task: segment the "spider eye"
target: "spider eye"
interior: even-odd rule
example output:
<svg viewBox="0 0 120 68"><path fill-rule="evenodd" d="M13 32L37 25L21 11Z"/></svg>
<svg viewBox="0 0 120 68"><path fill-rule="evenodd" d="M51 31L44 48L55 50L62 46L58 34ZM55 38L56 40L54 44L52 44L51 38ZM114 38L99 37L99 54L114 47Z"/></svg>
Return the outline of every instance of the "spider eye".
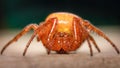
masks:
<svg viewBox="0 0 120 68"><path fill-rule="evenodd" d="M62 31L59 36L62 37L64 37L64 33Z"/></svg>

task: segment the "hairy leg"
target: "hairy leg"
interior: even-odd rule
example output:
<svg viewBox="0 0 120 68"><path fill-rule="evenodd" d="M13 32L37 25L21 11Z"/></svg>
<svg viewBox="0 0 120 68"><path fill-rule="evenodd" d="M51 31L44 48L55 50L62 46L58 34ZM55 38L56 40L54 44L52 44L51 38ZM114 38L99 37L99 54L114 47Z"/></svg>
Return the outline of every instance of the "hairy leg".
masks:
<svg viewBox="0 0 120 68"><path fill-rule="evenodd" d="M26 53L29 46L31 42L34 38L36 35L36 33L34 33L31 37L26 46L23 53L23 55L24 57Z"/></svg>
<svg viewBox="0 0 120 68"><path fill-rule="evenodd" d="M51 51L47 49L47 54L49 55Z"/></svg>
<svg viewBox="0 0 120 68"><path fill-rule="evenodd" d="M90 31L94 31L95 32L102 37L108 41L114 48L119 55L120 52L116 46L104 33L99 29L91 24L90 23L89 21L85 20L84 19L83 25Z"/></svg>
<svg viewBox="0 0 120 68"><path fill-rule="evenodd" d="M27 26L18 34L11 40L5 45L1 51L1 55L7 47L12 43L18 40L21 36L25 34L32 29L35 30L39 27L38 26L37 24L31 24Z"/></svg>
<svg viewBox="0 0 120 68"><path fill-rule="evenodd" d="M94 45L98 52L102 52L100 50L93 37L89 35L89 38L90 40Z"/></svg>
<svg viewBox="0 0 120 68"><path fill-rule="evenodd" d="M54 45L55 41L55 37L54 39L53 37L56 32L55 33L57 24L58 20L57 22L58 19L55 17L50 19L44 24L47 26L44 26L48 28L46 29L47 31L48 33L49 31L47 39L45 43L46 47L47 47L49 48L45 50L47 50L47 54L50 54L52 48L54 50L53 44L54 46L55 44ZM46 32L46 34L47 34L47 33Z"/></svg>
<svg viewBox="0 0 120 68"><path fill-rule="evenodd" d="M90 49L90 55L93 56L93 52L91 44L89 39L87 39L88 45Z"/></svg>

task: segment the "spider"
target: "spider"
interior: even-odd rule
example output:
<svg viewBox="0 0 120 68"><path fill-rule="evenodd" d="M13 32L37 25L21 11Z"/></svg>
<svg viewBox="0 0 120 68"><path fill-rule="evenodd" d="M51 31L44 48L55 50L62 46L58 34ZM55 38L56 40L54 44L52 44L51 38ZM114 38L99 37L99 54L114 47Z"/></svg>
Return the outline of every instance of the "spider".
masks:
<svg viewBox="0 0 120 68"><path fill-rule="evenodd" d="M5 45L1 51L1 54L3 54L4 50L12 43L16 41L22 36L32 29L34 30L34 32L31 37L26 46L23 53L23 55L24 57L26 53L29 46L31 42L34 38L35 37L37 37L37 42L42 41L42 42L46 49L48 54L50 54L51 51L56 51L56 53L61 54L66 54L76 50L81 46L84 41L87 41L88 43L88 45L90 49L90 55L93 56L93 50L92 52L91 42L93 43L98 52L101 52L93 37L90 34L91 30L92 31L96 33L100 36L107 40L113 47L119 55L119 53L120 53L118 49L114 43L99 29L91 24L89 21L85 20L82 18L74 14L66 12L57 12L53 13L49 15L48 16L44 22L39 24L40 25L34 24L27 25L19 34L18 34L11 40Z"/></svg>

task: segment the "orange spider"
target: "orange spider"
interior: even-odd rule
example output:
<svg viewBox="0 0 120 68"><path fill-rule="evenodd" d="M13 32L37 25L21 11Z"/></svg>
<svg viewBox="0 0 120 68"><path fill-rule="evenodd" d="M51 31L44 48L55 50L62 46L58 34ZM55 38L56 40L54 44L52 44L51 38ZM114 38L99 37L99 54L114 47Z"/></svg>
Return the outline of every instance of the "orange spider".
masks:
<svg viewBox="0 0 120 68"><path fill-rule="evenodd" d="M46 48L48 55L50 52L51 51L55 51L60 54L65 54L71 52L69 51L74 51L80 47L82 43L86 40L88 43L90 50L91 57L93 55L93 51L92 50L90 40L93 43L99 53L100 51L100 50L95 41L91 35L89 33L92 31L103 37L105 39L112 45L118 54L120 53L118 49L112 41L100 30L91 24L90 23L89 21L85 20L78 16L74 14L65 12L55 12L57 13L53 13L48 16L44 22L39 24L40 25L35 24L31 24L27 26L17 35L4 46L1 52L1 55L7 47L12 43L18 40L21 36L25 34L32 29L34 30L34 32L31 37L27 44L23 53L23 57L25 55L28 48L31 42L34 38L36 35L37 37L37 41L40 41L41 40L43 44Z"/></svg>

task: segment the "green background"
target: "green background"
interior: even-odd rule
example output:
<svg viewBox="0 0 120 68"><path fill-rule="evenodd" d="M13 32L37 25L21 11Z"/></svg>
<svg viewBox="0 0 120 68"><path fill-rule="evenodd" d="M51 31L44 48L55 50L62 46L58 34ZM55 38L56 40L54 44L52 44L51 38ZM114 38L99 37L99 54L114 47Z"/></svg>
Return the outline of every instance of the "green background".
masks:
<svg viewBox="0 0 120 68"><path fill-rule="evenodd" d="M44 21L44 20L48 14L55 12L70 12L78 15L85 19L86 19L92 22L92 24L97 25L95 26L108 25L119 25L120 21L120 14L119 0L1 0L0 4L0 8L1 12L0 13L0 28L22 28L31 23L35 23L39 24L39 22Z"/></svg>

